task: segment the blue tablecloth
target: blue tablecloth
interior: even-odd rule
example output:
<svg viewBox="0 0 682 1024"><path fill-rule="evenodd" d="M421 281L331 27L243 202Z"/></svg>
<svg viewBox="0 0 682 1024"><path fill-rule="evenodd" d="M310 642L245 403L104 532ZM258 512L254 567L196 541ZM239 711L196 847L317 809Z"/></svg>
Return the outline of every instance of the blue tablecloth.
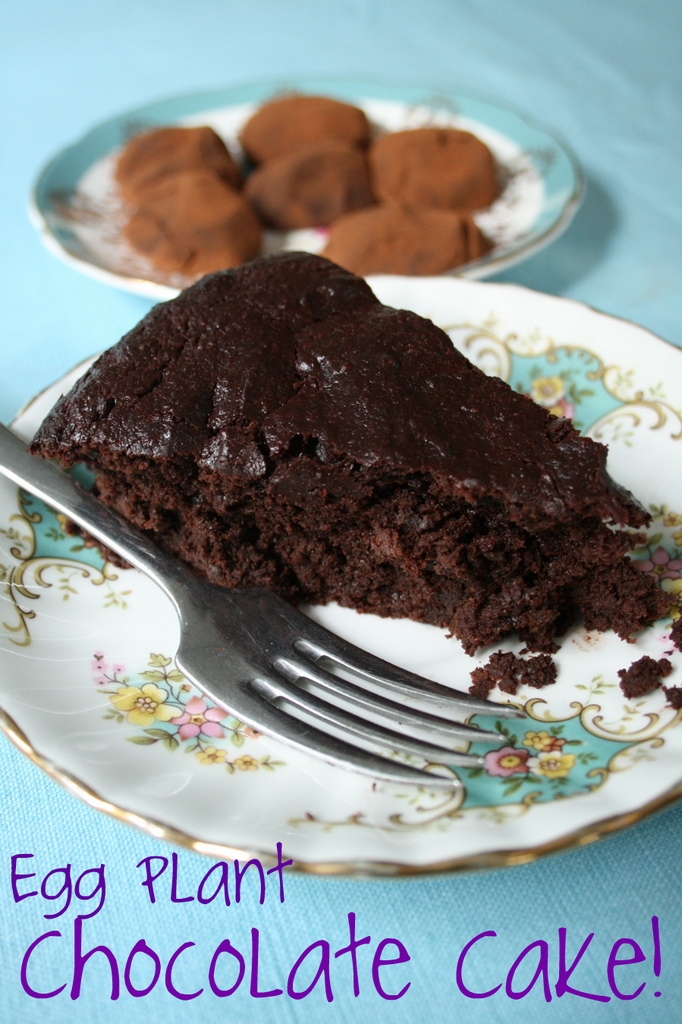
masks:
<svg viewBox="0 0 682 1024"><path fill-rule="evenodd" d="M367 1021L426 1024L453 1022L678 1022L682 977L679 865L682 852L682 808L678 805L594 845L514 868L392 881L288 876L285 903L249 899L222 910L194 902L142 901L135 865L146 856L171 856L171 848L83 806L1 738L0 743L0 1019L9 1022L174 1021L217 1017L248 1022ZM587 198L572 227L552 247L498 278L584 301L602 310L640 323L675 344L681 344L682 252L680 81L681 6L671 0L572 0L515 0L225 0L65 1L27 0L4 8L0 38L2 110L0 419L9 420L22 403L83 358L111 344L141 317L150 303L80 276L44 251L25 214L27 193L41 163L96 122L157 97L265 78L321 75L413 81L470 93L525 111L569 139L587 174ZM205 991L194 999L179 999L160 984L147 995L111 997L111 970L104 952L87 964L78 998L70 998L75 908L51 922L37 899L14 900L10 857L30 853L35 860L15 859L15 875L72 866L73 877L104 862L108 897L100 914L82 923L85 946L106 945L121 964L141 938L166 962L176 948L191 941L172 975L178 992ZM358 937L399 939L412 960L382 969L377 982L400 999L384 999L375 985L365 947L358 948L358 995L349 954L332 963L332 1003L320 985L305 999L261 994L281 986L296 956L315 940L328 940L332 952L347 944L350 913L355 913ZM250 992L247 979L233 996L216 995L207 988L207 963L222 938L247 951L256 928L260 944L258 989ZM548 991L539 977L529 994L517 999L505 990L505 979L519 953L532 942L547 961ZM646 987L631 1000L613 997L608 978L610 950L621 937L638 942L647 960L615 969L626 995ZM45 940L31 984L44 992L67 987L49 1000L31 997L21 989L20 962L32 941L49 931L62 932ZM194 893L208 863L196 854L178 851L179 896ZM458 981L456 961L467 941L484 932L496 932L481 939ZM660 972L654 973L655 925L659 934ZM18 896L37 879L15 881ZM563 986L560 959L563 934L566 947ZM624 944L618 955L633 958L635 947Z"/></svg>

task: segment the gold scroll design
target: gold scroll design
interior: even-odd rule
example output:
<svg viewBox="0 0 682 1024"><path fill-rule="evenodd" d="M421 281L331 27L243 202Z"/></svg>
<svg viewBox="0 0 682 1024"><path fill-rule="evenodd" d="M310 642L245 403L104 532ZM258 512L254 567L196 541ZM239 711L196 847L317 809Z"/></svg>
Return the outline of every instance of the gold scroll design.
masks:
<svg viewBox="0 0 682 1024"><path fill-rule="evenodd" d="M629 444L636 430L667 431L671 440L678 441L682 438L682 415L666 403L648 399L639 391L633 398L625 402L619 407L604 415L590 427L589 436L596 440L606 444L620 441Z"/></svg>
<svg viewBox="0 0 682 1024"><path fill-rule="evenodd" d="M55 587L61 592L62 600L68 600L71 594L77 593L75 584L78 579L89 579L92 585L105 588L105 606L112 604L126 606L122 596L116 594L111 585L118 577L109 563L104 563L102 569L98 569L87 563L73 559L50 556L36 556L36 539L33 525L41 521L41 514L29 512L18 491L19 512L10 515L9 528L0 528L0 533L10 544L9 553L18 563L12 566L0 566L0 580L13 613L13 621L2 621L0 625L8 632L11 643L18 647L28 647L32 644L31 623L36 617L36 610L30 605L39 599L45 590ZM57 579L52 581L46 577L49 570L57 570ZM14 523L22 524L18 528Z"/></svg>
<svg viewBox="0 0 682 1024"><path fill-rule="evenodd" d="M581 345L557 344L551 336L538 327L525 334L514 332L502 333L498 316L492 311L481 324L461 323L450 324L443 327L453 341L479 368L508 382L512 371L512 356L530 358L543 356L550 364L557 362L561 353L579 353L586 363L595 364L585 374L586 379L593 382L600 381L608 394L623 405L649 409L655 412L661 427L669 417L678 425L673 436L678 437L682 431L682 413L667 403L663 381L644 390L636 385L634 368L626 369L614 364L607 365L597 354ZM606 415L605 420L617 414L617 410Z"/></svg>
<svg viewBox="0 0 682 1024"><path fill-rule="evenodd" d="M448 830L454 821L470 818L500 825L523 816L539 801L543 794L541 789L529 791L518 802L463 807L467 789L463 785L448 794L422 787L408 793L402 790L394 795L407 806L387 817L383 823L371 820L361 811L340 820L326 820L310 813L288 821L291 826L297 828L312 827L328 832L343 828L367 828L387 832L405 832L425 829ZM629 744L612 755L604 766L596 766L587 773L591 791L601 788L611 774L630 769L664 745L663 733L682 720L682 711L674 712L667 716L652 712L644 714L645 724L633 732L626 732L618 725L606 722L600 705L571 702L572 714L562 717L554 716L543 698L534 698L519 706L530 719L547 724L573 720L577 716L586 731L599 738L620 741L629 740ZM557 793L553 799L571 800L570 796Z"/></svg>

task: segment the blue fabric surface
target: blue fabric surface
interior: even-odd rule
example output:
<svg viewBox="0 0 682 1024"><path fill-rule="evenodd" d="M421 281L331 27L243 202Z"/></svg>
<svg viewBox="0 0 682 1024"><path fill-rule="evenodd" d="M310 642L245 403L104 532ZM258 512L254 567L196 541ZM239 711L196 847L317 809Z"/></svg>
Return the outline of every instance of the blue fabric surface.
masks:
<svg viewBox="0 0 682 1024"><path fill-rule="evenodd" d="M316 1021L439 1024L456 1020L469 1024L678 1022L682 975L679 866L682 849L682 808L678 805L601 842L512 869L391 881L292 876L286 879L286 900L260 903L252 892L230 908L146 900L135 865L145 856L171 856L171 848L92 810L58 787L4 738L0 739L0 1019L8 1022L181 1021L210 1016L260 1024ZM3 319L0 346L0 418L7 422L22 403L86 356L112 343L142 316L151 303L79 276L43 249L26 216L26 196L41 163L92 125L125 109L168 95L264 78L315 74L412 81L473 93L528 113L568 139L587 173L587 199L568 232L549 249L497 278L577 299L646 327L677 345L682 344L679 315L682 284L680 81L681 6L676 2L525 0L251 0L246 4L228 0L152 0L94 4L89 0L29 0L4 8L0 33L2 108L0 294ZM102 912L82 925L86 945L107 944L121 962L141 937L166 960L182 943L195 941L176 969L176 985L188 993L206 985L206 965L223 937L245 952L257 927L261 945L261 990L280 986L301 951L322 938L336 951L348 942L348 913L356 913L358 935L401 940L412 960L383 970L388 990L410 989L398 1000L381 999L372 982L367 946L358 952L360 994L355 997L349 956L333 962L333 1002L328 1004L320 985L308 999L251 996L245 988L222 1000L208 991L193 1001L177 1000L158 986L150 996L112 1001L104 953L87 965L80 998L32 999L21 991L18 966L31 941L50 929L63 933L47 940L33 984L48 991L69 981L75 905L51 922L36 898L13 902L9 857L29 852L36 858L18 862L26 873L71 865L75 876L104 862L108 896ZM556 980L560 928L565 928L569 964L591 932L595 935L570 981L575 990L608 994L607 961L615 940L626 937L639 943L648 960L620 969L625 993L647 984L637 998L604 1003L568 992L548 1003L539 984L521 1000L504 992L505 975L522 949L535 941L547 941L551 981ZM487 999L468 998L458 985L454 966L465 943L485 931L494 931L468 956L465 982L473 992L503 987ZM179 894L192 894L210 862L179 850ZM660 920L661 977L653 974L653 915Z"/></svg>

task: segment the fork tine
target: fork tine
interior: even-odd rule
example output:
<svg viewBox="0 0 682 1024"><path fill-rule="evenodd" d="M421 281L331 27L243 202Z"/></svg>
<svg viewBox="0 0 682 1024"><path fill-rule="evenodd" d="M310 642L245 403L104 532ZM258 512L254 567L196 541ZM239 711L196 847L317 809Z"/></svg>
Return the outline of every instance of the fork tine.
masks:
<svg viewBox="0 0 682 1024"><path fill-rule="evenodd" d="M313 629L309 630L306 622L306 636L302 636L294 642L294 649L314 661L329 661L350 671L361 675L387 690L397 692L399 696L407 696L437 710L437 714L443 717L466 714L493 715L505 718L524 718L524 713L511 705L495 703L477 698L458 690L448 687L387 662L338 637L310 620Z"/></svg>
<svg viewBox="0 0 682 1024"><path fill-rule="evenodd" d="M238 719L254 729L303 752L344 768L400 785L409 784L452 789L462 785L456 775L444 776L367 751L292 715L274 702L272 671L264 662L257 668L242 661L236 663L226 672L225 658L229 650L204 646L201 637L194 636L179 647L176 657L176 664L190 682L194 682L209 699L228 710ZM202 665L195 670L197 654Z"/></svg>
<svg viewBox="0 0 682 1024"><path fill-rule="evenodd" d="M525 718L524 712L509 704L497 704L444 685L387 662L361 649L331 632L308 616L300 609L286 602L270 591L254 588L232 592L249 624L249 629L257 621L268 628L257 628L258 644L269 658L270 665L284 652L293 651L315 663L344 669L356 678L360 676L374 684L374 688L383 691L402 703L406 700L441 718L456 722L473 714L492 715L501 718Z"/></svg>
<svg viewBox="0 0 682 1024"><path fill-rule="evenodd" d="M352 770L379 780L399 785L417 785L453 790L461 787L461 780L454 774L447 776L388 758L356 746L293 716L276 705L271 698L276 695L267 692L269 685L261 676L250 684L266 704L269 713L260 715L260 729L306 753L345 769Z"/></svg>
<svg viewBox="0 0 682 1024"><path fill-rule="evenodd" d="M371 692L321 668L319 662L311 665L308 661L282 657L275 660L274 667L292 682L302 679L315 684L331 695L343 698L359 712L374 713L396 725L409 728L428 729L437 744L453 750L451 744L457 740L498 742L501 738L499 732L485 731L473 726L443 718L396 702L386 697L377 697Z"/></svg>
<svg viewBox="0 0 682 1024"><path fill-rule="evenodd" d="M288 683L284 679L266 680L258 678L251 681L252 687L262 696L274 703L282 700L317 719L326 725L341 729L352 738L384 749L417 756L429 761L455 766L477 767L483 764L483 758L477 755L455 752L440 746L402 735L378 725L366 722L356 716Z"/></svg>

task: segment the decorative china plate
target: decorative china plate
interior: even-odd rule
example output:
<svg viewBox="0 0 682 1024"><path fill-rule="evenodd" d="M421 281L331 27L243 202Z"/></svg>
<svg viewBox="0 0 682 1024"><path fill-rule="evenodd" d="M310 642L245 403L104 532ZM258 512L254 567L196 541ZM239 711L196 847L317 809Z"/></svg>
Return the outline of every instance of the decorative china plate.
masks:
<svg viewBox="0 0 682 1024"><path fill-rule="evenodd" d="M140 574L104 563L98 553L64 531L64 520L2 479L0 484L0 704L5 731L22 750L86 802L153 834L219 857L245 851L267 858L281 841L286 854L305 870L390 873L511 864L590 839L634 821L682 793L682 714L669 707L662 689L630 701L621 694L617 672L645 654L670 658L674 668L665 685L682 686L682 657L669 640L671 621L682 612L682 480L677 470L682 452L682 352L635 326L601 315L579 304L506 285L483 284L450 278L412 279L381 277L372 282L381 301L408 307L442 325L466 356L608 445L611 474L639 497L653 515L646 542L633 551L642 571L654 574L669 597L669 616L643 632L635 644L575 627L562 639L556 684L542 690L520 690L514 699L528 713L525 720L501 722L498 746L484 747L485 768L457 771L462 784L452 792L385 784L331 766L258 735L204 700L173 666L178 633L174 613L165 598ZM444 683L467 688L470 670L488 660L490 649L471 659L443 630L412 622L384 620L333 606L309 609L315 618L360 646ZM84 371L81 366L24 408L13 426L28 439L57 397Z"/></svg>
<svg viewBox="0 0 682 1024"><path fill-rule="evenodd" d="M494 241L494 249L484 258L453 271L459 276L481 279L527 258L553 240L568 226L582 199L583 183L580 167L564 143L518 114L476 99L422 87L315 79L254 84L163 100L125 113L93 129L73 145L59 152L41 172L30 200L29 213L47 248L78 270L115 286L154 298L170 298L189 281L159 271L129 247L122 236L125 213L113 176L118 153L132 134L159 126L209 124L220 134L238 159L241 153L237 134L259 104L279 93L295 91L328 95L362 106L378 129L393 131L435 124L463 128L480 136L496 155L504 182L503 193L492 207L475 215L480 227ZM321 250L327 236L323 230L266 233L264 249L269 252L291 249Z"/></svg>

